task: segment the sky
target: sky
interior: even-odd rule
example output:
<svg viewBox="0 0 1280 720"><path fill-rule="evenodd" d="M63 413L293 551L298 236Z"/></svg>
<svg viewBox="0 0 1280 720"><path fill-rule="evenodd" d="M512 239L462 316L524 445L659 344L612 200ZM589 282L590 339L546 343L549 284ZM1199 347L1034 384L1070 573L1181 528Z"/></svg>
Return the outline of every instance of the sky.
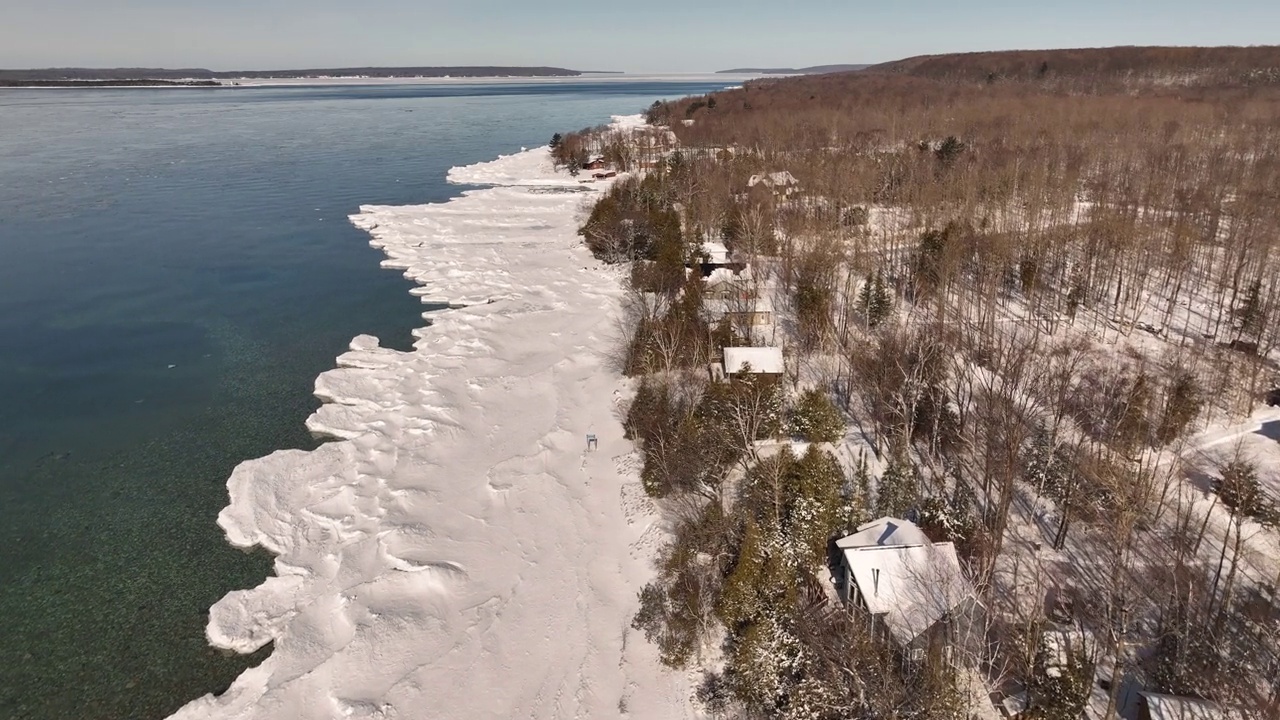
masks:
<svg viewBox="0 0 1280 720"><path fill-rule="evenodd" d="M1280 43L1280 3L1275 0L968 0L652 0L621 2L614 0L450 0L16 0L6 0L0 31L0 68L61 67L201 67L217 70L298 69L312 67L467 65L548 65L583 70L617 70L641 73L702 72L737 67L800 67L822 64L879 62L923 54L984 50L1131 45L1243 45Z"/></svg>

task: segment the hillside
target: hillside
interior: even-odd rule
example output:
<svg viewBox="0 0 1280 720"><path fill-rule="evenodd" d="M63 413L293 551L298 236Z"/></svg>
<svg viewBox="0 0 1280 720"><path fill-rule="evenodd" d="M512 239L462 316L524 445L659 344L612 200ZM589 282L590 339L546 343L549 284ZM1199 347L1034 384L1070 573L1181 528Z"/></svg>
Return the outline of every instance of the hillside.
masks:
<svg viewBox="0 0 1280 720"><path fill-rule="evenodd" d="M740 68L717 71L718 74L753 74L776 75L802 75L857 71L870 66L865 64L838 64L834 65L824 65L801 68Z"/></svg>
<svg viewBox="0 0 1280 720"><path fill-rule="evenodd" d="M636 388L620 417L637 447L636 478L667 510L668 544L634 622L670 667L703 672L698 699L713 717L991 719L1017 704L1028 718L1139 718L1139 691L1194 699L1204 718L1280 718L1274 670L1280 663L1280 412L1263 404L1280 396L1280 93L1276 48L1113 48L916 57L862 72L751 80L734 89L651 106L648 131L571 133L558 139L553 157L574 171L599 154L620 173L579 231L597 258L627 266L628 304L615 357ZM913 538L884 545L931 546L928 566L871 565L862 532L891 525Z"/></svg>
<svg viewBox="0 0 1280 720"><path fill-rule="evenodd" d="M1270 78L1273 83L1280 75L1280 46L1228 47L1123 47L1046 50L1017 50L919 56L870 66L867 71L939 79L963 79L981 81L1059 77L1115 78L1119 77L1168 78L1183 77L1194 83L1205 84L1250 77Z"/></svg>

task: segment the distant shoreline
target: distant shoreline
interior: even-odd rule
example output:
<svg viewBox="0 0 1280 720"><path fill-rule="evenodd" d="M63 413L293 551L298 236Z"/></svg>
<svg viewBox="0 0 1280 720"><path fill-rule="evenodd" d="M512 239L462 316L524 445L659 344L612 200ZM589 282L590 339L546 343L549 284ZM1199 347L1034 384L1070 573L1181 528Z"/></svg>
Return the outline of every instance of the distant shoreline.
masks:
<svg viewBox="0 0 1280 720"><path fill-rule="evenodd" d="M597 74L601 71L588 72L549 66L526 67L514 66L441 66L375 67L364 67L215 71L204 68L66 68L0 69L0 86L11 86L15 83L69 83L110 82L131 85L170 83L183 84L214 81L351 78L442 78L537 77L576 77L586 74Z"/></svg>
<svg viewBox="0 0 1280 720"><path fill-rule="evenodd" d="M73 80L16 80L0 79L0 88L82 88L93 87L110 88L133 87L187 87L200 88L223 87L227 84L213 80L197 80L183 81L148 79Z"/></svg>

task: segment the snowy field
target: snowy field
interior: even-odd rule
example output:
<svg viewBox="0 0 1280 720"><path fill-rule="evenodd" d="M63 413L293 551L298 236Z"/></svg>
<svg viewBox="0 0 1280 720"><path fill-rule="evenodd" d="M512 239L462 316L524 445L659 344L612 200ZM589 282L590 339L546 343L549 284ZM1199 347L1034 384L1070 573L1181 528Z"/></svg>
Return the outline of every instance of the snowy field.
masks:
<svg viewBox="0 0 1280 720"><path fill-rule="evenodd" d="M429 312L411 353L382 349L374 337L358 336L333 369L316 379L316 395L327 403L307 421L311 431L338 439L311 452L287 450L239 465L228 482L231 501L218 520L236 546L262 546L277 555L276 575L255 589L231 592L212 608L207 633L214 646L246 653L274 641L274 651L263 664L244 673L223 696L198 698L173 716L184 720L223 718L691 717L686 678L660 669L654 648L628 628L660 528L632 470L632 449L614 415L626 385L610 362L622 291L617 274L592 258L574 235L581 211L606 184L582 185L552 170L545 147L450 172L451 182L489 186L443 204L403 207L364 206L352 219L388 255L383 266L402 270L425 290L423 301L450 300L457 309ZM586 452L586 434L599 436L599 450Z"/></svg>

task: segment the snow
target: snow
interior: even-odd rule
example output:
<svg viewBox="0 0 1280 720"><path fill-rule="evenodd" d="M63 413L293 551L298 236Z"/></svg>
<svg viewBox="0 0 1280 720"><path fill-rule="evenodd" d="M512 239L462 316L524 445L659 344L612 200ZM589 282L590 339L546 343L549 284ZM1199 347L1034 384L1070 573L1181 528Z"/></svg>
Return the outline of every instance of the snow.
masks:
<svg viewBox="0 0 1280 720"><path fill-rule="evenodd" d="M726 374L734 374L740 372L744 364L749 364L752 374L783 374L784 368L782 349L775 347L724 347L724 364Z"/></svg>
<svg viewBox="0 0 1280 720"><path fill-rule="evenodd" d="M661 670L653 647L629 628L640 586L650 578L658 512L645 500L614 410L626 387L609 362L622 294L617 272L596 262L575 238L578 212L593 195L550 190L567 184L538 149L451 171L453 182L494 184L443 204L402 207L364 206L351 220L369 233L392 266L440 297L493 299L470 307L434 312L409 353L385 349L372 336L359 336L315 386L325 404L307 422L312 432L337 439L311 451L285 450L239 465L228 480L230 502L217 519L233 546L264 548L276 555L275 574L256 588L231 592L212 607L206 635L215 647L245 653L275 642L264 663L243 673L224 694L196 699L173 716L182 720L214 718L690 717L686 677ZM598 451L585 451L587 433L599 437Z"/></svg>
<svg viewBox="0 0 1280 720"><path fill-rule="evenodd" d="M1224 720L1240 716L1236 713L1228 711L1214 703L1196 699L1143 692L1140 696L1145 700L1150 720Z"/></svg>

